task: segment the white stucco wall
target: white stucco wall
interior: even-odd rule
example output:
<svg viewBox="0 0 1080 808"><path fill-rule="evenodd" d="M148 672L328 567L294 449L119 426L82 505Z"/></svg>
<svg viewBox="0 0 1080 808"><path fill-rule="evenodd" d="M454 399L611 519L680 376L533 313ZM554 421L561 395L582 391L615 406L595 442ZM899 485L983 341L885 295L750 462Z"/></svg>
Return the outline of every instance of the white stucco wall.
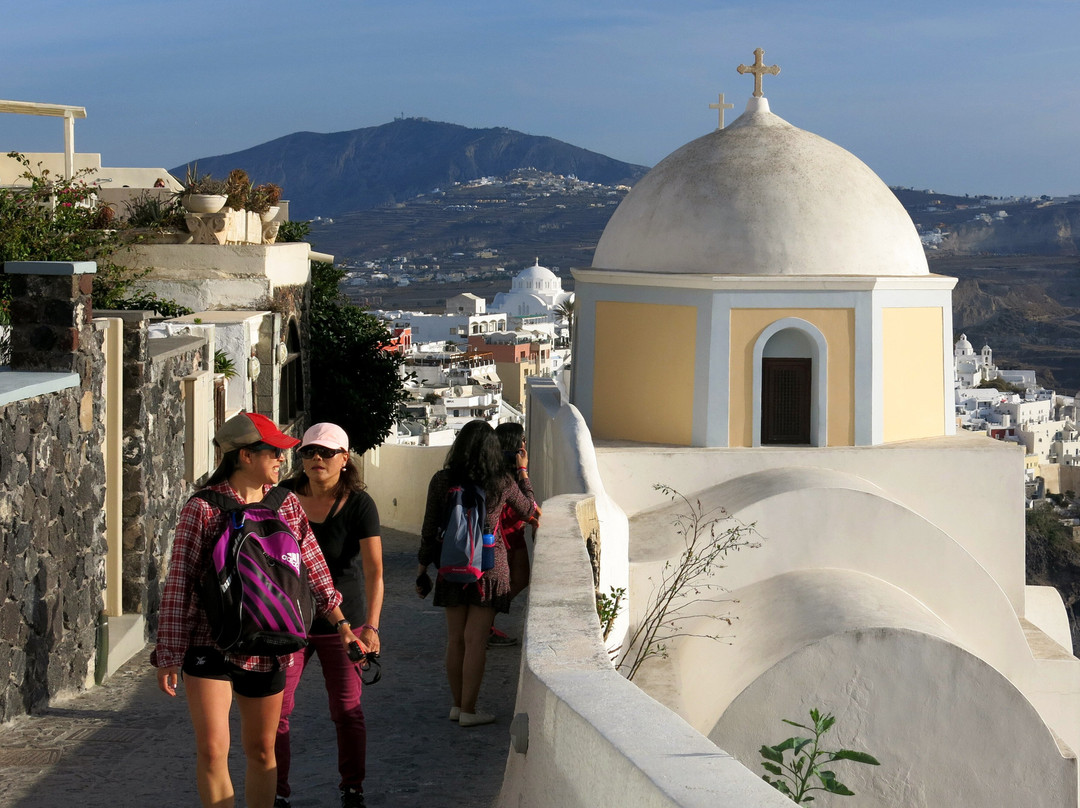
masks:
<svg viewBox="0 0 1080 808"><path fill-rule="evenodd" d="M1060 808L1077 804L1076 758L1061 748L1022 694L984 662L959 647L927 634L892 627L837 633L795 651L754 682L732 704L709 736L745 762L759 760L760 743L774 744L798 731L780 722L783 717L807 723L810 707L835 713L838 721L827 739L827 748L850 747L871 753L882 762L880 767L839 762L833 767L839 780L854 790L856 797L820 801L823 806L853 804L867 808L982 808L1000 806ZM794 682L814 682L812 690L793 687Z"/></svg>
<svg viewBox="0 0 1080 808"><path fill-rule="evenodd" d="M598 591L606 594L619 587L629 591L629 527L626 514L607 494L600 476L591 434L579 411L564 401L563 394L551 378L529 378L528 383L528 403L526 427L530 450L530 476L537 501L543 506L548 499L563 494L591 494L594 500L601 545L601 557ZM624 609L615 622L608 639L608 648L615 649L622 643L629 628L629 609Z"/></svg>
<svg viewBox="0 0 1080 808"><path fill-rule="evenodd" d="M1068 616L1061 595L1055 588L1048 586L1026 586L1026 605L1024 617L1044 632L1054 641L1071 654L1073 650L1072 636Z"/></svg>
<svg viewBox="0 0 1080 808"><path fill-rule="evenodd" d="M761 547L733 555L715 577L731 591L789 572L827 568L861 572L889 582L925 604L948 625L960 642L1003 670L1015 675L1030 654L1016 615L995 580L953 538L867 481L849 474L817 468L782 468L754 472L693 493L706 509L723 508L743 524L754 524L761 537ZM647 586L643 578L657 576L664 564L682 549L682 539L673 528L674 517L685 509L677 502L635 515L631 521L631 553L633 590Z"/></svg>
<svg viewBox="0 0 1080 808"><path fill-rule="evenodd" d="M266 245L247 244L241 245L136 245L116 253L113 258L119 265L151 270L142 285L164 298L172 300L195 311L250 308L270 299L279 286L304 286L310 277L310 245L304 242Z"/></svg>
<svg viewBox="0 0 1080 808"><path fill-rule="evenodd" d="M686 449L607 443L597 448L597 461L607 492L631 517L641 511L665 504L667 499L652 486L662 482L687 495L715 486L728 479L771 468L821 467L856 476L888 492L889 497L945 532L980 564L1004 591L1016 614L1024 614L1024 569L1023 451L1016 446L966 432L952 437L896 443L873 447L830 448ZM958 502L994 503L997 507L957 507Z"/></svg>
<svg viewBox="0 0 1080 808"><path fill-rule="evenodd" d="M429 480L434 473L443 467L448 450L447 446L422 446L385 444L368 451L363 458L364 481L368 492L378 504L380 520L383 525L419 535L423 521Z"/></svg>

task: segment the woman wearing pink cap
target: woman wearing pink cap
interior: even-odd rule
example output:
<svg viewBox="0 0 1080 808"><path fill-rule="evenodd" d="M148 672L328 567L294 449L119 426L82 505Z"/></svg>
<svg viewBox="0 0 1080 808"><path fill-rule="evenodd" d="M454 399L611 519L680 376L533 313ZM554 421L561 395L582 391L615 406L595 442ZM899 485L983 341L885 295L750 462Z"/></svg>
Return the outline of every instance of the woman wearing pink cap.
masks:
<svg viewBox="0 0 1080 808"><path fill-rule="evenodd" d="M343 596L341 607L348 622L361 627L357 633L365 651L380 652L379 624L384 592L380 521L374 501L363 489L358 469L349 452L349 439L343 428L331 423L317 423L305 432L298 452L304 466L299 474L281 484L297 494L325 557L335 585ZM363 789L366 761L366 732L361 700L361 681L355 666L336 639L333 624L317 618L309 633L309 646L293 655L293 665L288 670L276 745L278 767L276 808L288 808L291 791L289 775L291 757L289 719L295 705L295 692L307 663L313 654L318 654L329 698L331 716L337 731L341 808L364 808Z"/></svg>
<svg viewBox="0 0 1080 808"><path fill-rule="evenodd" d="M229 715L234 694L239 708L242 743L246 758L245 800L249 807L270 808L274 799L276 775L275 736L290 657L247 655L224 652L214 644L207 614L195 593L210 563L209 550L224 528L221 509L201 498L193 497L182 507L158 617L157 643L150 662L156 666L159 688L174 697L181 671L196 739L196 771L199 796L203 806L233 806L234 792L228 765L230 738ZM217 431L214 441L225 454L205 487L242 503L260 502L278 481L284 451L300 442L282 433L268 417L242 412L225 422ZM315 599L316 611L339 626L337 642L342 651L357 640L339 606L341 595L335 590L330 573L297 496L290 494L276 511L300 543L301 556Z"/></svg>

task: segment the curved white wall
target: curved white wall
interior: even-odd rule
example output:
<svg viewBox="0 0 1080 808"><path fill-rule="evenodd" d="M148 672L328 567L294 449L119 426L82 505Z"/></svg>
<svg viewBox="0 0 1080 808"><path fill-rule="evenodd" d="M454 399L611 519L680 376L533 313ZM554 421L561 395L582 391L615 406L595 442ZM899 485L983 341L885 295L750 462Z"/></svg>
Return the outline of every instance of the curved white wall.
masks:
<svg viewBox="0 0 1080 808"><path fill-rule="evenodd" d="M827 739L827 749L848 746L873 754L883 764L879 767L840 762L834 766L838 778L856 793L850 802L863 808L983 808L1001 806L1058 808L1077 805L1076 759L1070 753L1064 758L1051 734L1023 695L984 662L950 643L926 634L891 627L838 633L795 652L761 676L734 701L710 735L748 765L761 759L757 751L762 743L775 744L798 731L779 720L786 717L806 724L810 707L836 713L837 723ZM813 683L802 689L795 683Z"/></svg>
<svg viewBox="0 0 1080 808"><path fill-rule="evenodd" d="M958 642L1013 677L1031 660L1025 637L1007 598L992 577L946 533L886 495L880 488L855 476L826 469L781 468L746 475L705 490L692 492L706 508L723 507L744 524L754 523L762 537L761 548L739 552L716 577L730 591L795 570L832 568L856 571L885 580L913 596L942 619ZM680 507L676 503L639 514L631 521L632 579L636 582L657 572L683 546L671 523Z"/></svg>

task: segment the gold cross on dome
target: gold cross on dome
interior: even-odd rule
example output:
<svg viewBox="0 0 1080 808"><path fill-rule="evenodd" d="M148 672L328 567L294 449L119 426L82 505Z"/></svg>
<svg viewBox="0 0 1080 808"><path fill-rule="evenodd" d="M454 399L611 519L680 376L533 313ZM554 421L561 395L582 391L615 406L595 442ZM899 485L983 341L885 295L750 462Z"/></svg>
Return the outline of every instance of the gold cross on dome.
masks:
<svg viewBox="0 0 1080 808"><path fill-rule="evenodd" d="M754 50L755 62L752 66L748 66L741 64L737 67L737 72L741 74L750 73L754 75L755 87L753 94L754 97L762 97L762 77L766 74L777 75L781 72L779 65L765 66L763 63L763 58L764 50L760 47Z"/></svg>
<svg viewBox="0 0 1080 808"><path fill-rule="evenodd" d="M718 110L719 116L719 121L717 129L724 129L724 111L727 109L732 109L735 105L731 103L725 103L724 98L724 94L720 93L718 97L718 103L713 103L709 104L709 108Z"/></svg>

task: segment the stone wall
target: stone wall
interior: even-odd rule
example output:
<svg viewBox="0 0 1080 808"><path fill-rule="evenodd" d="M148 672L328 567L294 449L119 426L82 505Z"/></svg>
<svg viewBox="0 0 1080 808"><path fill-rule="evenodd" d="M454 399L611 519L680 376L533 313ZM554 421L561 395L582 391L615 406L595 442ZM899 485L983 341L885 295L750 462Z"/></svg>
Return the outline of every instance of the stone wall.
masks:
<svg viewBox="0 0 1080 808"><path fill-rule="evenodd" d="M31 316L28 329L14 328L12 370L66 371L78 373L82 383L51 393L17 400L0 407L0 564L0 722L42 706L57 694L82 689L93 679L105 580L103 415L101 335L89 321L88 273L50 277L12 276L13 317Z"/></svg>
<svg viewBox="0 0 1080 808"><path fill-rule="evenodd" d="M147 640L152 640L156 631L157 615L173 533L181 507L193 488L184 478L186 421L181 380L204 367L206 342L198 337L147 338L148 312L109 312L124 320L123 501L122 505L123 581L122 603L124 614L143 614L147 621Z"/></svg>

